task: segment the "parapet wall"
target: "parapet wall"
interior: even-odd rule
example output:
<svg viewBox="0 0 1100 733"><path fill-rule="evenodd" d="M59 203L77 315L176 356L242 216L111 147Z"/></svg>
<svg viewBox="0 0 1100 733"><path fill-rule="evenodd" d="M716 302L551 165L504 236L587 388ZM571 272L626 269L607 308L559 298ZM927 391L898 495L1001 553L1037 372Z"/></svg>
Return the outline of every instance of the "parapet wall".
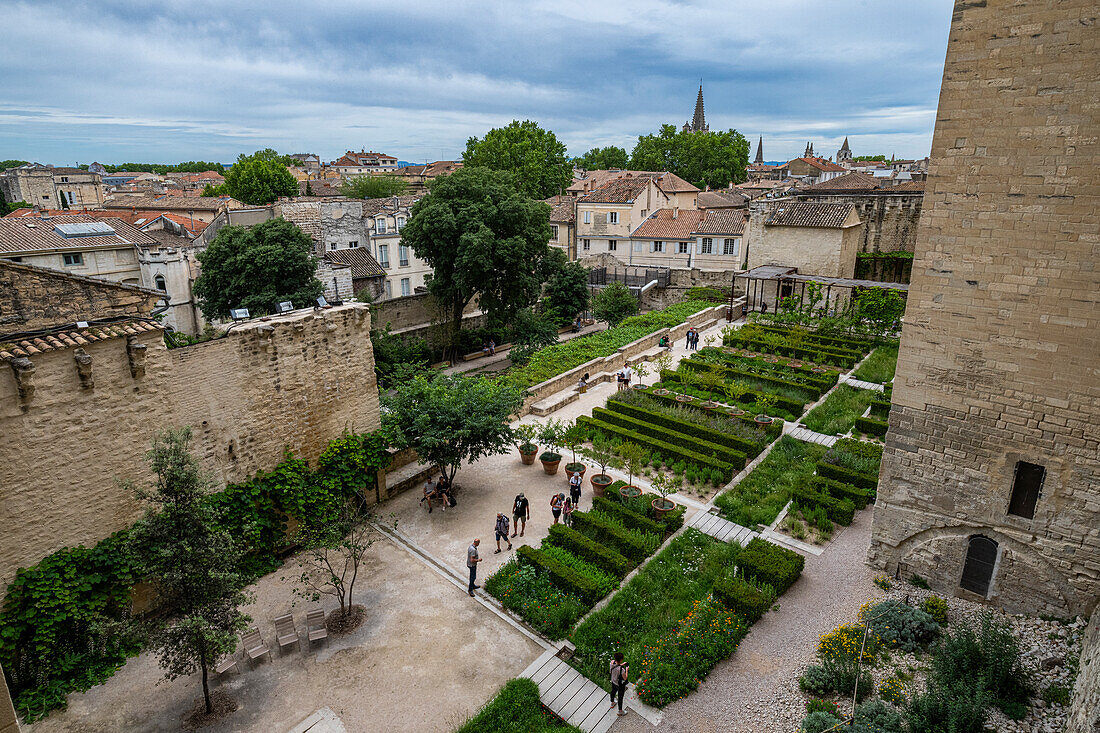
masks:
<svg viewBox="0 0 1100 733"><path fill-rule="evenodd" d="M10 581L18 567L28 566L64 546L90 545L135 521L141 509L120 480L148 481L151 477L144 456L156 432L189 425L193 430L192 449L221 484L240 481L260 470L269 470L282 459L285 448L314 462L326 445L344 430L369 431L379 426L378 398L370 337L370 314L366 305L352 304L322 311L301 311L235 326L225 338L168 351L158 330L84 345L91 366L78 373L72 348L48 351L32 356L34 388L31 400L21 400L12 368L0 371L0 469L3 474L0 515L0 584ZM135 369L131 353L144 345L143 368Z"/></svg>

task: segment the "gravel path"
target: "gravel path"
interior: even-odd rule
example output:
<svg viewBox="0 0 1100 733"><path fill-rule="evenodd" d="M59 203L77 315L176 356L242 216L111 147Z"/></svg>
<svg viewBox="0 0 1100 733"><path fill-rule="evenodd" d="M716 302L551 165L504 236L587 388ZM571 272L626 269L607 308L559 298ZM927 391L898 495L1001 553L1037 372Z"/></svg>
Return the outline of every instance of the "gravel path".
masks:
<svg viewBox="0 0 1100 733"><path fill-rule="evenodd" d="M731 658L717 665L697 691L665 709L662 724L656 728L632 713L616 722L612 733L647 733L656 729L686 733L794 733L805 714L803 699L798 689L798 678L814 655L820 635L856 618L862 602L884 595L872 582L874 574L864 562L870 538L872 512L871 507L858 513L852 525L836 535L820 557L807 557L803 576L780 600L780 610L770 612L757 622Z"/></svg>

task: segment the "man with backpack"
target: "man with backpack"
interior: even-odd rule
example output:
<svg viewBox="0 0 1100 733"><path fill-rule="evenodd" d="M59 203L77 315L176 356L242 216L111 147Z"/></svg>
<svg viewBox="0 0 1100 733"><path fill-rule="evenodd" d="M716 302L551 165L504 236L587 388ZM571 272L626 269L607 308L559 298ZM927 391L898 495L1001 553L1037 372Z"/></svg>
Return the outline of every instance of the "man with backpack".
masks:
<svg viewBox="0 0 1100 733"><path fill-rule="evenodd" d="M526 523L530 517L530 510L529 501L521 491L515 498L513 508L513 531L511 537L515 537L517 528L519 532L519 536L523 536Z"/></svg>
<svg viewBox="0 0 1100 733"><path fill-rule="evenodd" d="M509 519L502 513L498 511L495 527L496 549L494 554L499 554L501 551L500 543L503 538L507 543L507 549L511 550L512 546L509 540Z"/></svg>

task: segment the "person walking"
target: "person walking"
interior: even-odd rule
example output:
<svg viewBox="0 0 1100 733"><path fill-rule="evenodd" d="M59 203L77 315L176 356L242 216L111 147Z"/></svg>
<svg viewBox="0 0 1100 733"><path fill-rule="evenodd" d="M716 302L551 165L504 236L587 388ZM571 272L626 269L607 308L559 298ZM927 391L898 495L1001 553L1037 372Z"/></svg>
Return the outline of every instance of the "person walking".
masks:
<svg viewBox="0 0 1100 733"><path fill-rule="evenodd" d="M553 524L558 524L562 512L563 504L565 497L565 493L561 493L551 496L550 505L553 516Z"/></svg>
<svg viewBox="0 0 1100 733"><path fill-rule="evenodd" d="M573 521L573 512L575 508L575 503L568 497L563 500L562 518L563 524L568 527L572 527Z"/></svg>
<svg viewBox="0 0 1100 733"><path fill-rule="evenodd" d="M519 531L519 536L523 536L526 523L530 517L530 509L529 502L522 491L515 498L513 508L513 529L511 537L515 537L517 528Z"/></svg>
<svg viewBox="0 0 1100 733"><path fill-rule="evenodd" d="M481 560L478 550L480 542L480 538L475 538L472 543L468 548L467 555L467 564L469 571L469 584L468 593L470 597L474 597L474 590L482 587L475 584L476 579L477 565Z"/></svg>
<svg viewBox="0 0 1100 733"><path fill-rule="evenodd" d="M685 349L690 350L693 328L689 328L686 334L685 345Z"/></svg>
<svg viewBox="0 0 1100 733"><path fill-rule="evenodd" d="M571 475L569 480L570 492L570 497L574 508L578 507L581 494L582 482L583 480L581 474L577 473Z"/></svg>
<svg viewBox="0 0 1100 733"><path fill-rule="evenodd" d="M618 710L617 715L624 716L623 705L623 699L628 681L629 669L629 664L623 661L623 654L616 651L610 664L611 698L611 708L614 709L617 703Z"/></svg>
<svg viewBox="0 0 1100 733"><path fill-rule="evenodd" d="M500 543L503 538L507 544L507 549L511 551L512 547L509 538L509 519L502 513L498 511L496 520L495 529L496 549L494 554L499 554L501 551Z"/></svg>

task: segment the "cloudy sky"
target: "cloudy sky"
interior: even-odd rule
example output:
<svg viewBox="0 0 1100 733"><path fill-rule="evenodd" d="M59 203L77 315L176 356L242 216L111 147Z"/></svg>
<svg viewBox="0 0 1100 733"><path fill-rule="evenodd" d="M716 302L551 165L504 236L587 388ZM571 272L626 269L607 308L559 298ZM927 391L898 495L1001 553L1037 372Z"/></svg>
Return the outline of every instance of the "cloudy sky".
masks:
<svg viewBox="0 0 1100 733"><path fill-rule="evenodd" d="M795 157L811 139L818 154L833 155L846 134L855 153L923 157L929 152L951 13L951 0L566 0L342 2L269 0L263 3L127 0L0 2L0 41L6 64L0 79L0 157L56 163L204 160L232 161L239 152L270 146L282 152L314 152L329 160L349 149L375 149L412 162L460 157L467 138L516 119L534 119L556 133L574 155L609 143L630 149L638 136L690 117L701 78L710 129L736 128L755 144L761 134L767 160Z"/></svg>

